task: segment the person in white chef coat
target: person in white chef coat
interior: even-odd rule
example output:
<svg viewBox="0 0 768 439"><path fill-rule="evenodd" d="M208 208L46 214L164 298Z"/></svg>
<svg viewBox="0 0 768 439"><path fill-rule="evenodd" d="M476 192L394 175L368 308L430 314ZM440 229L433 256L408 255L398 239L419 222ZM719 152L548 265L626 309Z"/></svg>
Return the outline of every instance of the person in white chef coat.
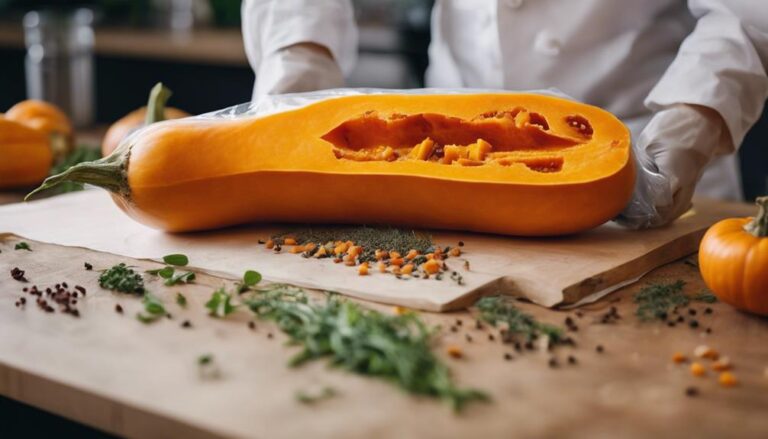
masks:
<svg viewBox="0 0 768 439"><path fill-rule="evenodd" d="M523 90L556 88L578 100L605 108L620 117L631 129L639 162L650 172L642 172L632 201L620 218L624 224L638 228L666 224L688 210L694 192L722 199L740 199L741 191L735 151L762 112L768 93L768 5L765 0L437 0L432 13L432 36L426 80L427 87ZM351 0L245 0L242 7L244 40L248 58L256 74L254 96L344 87L344 77L354 66L357 49L357 33Z"/></svg>

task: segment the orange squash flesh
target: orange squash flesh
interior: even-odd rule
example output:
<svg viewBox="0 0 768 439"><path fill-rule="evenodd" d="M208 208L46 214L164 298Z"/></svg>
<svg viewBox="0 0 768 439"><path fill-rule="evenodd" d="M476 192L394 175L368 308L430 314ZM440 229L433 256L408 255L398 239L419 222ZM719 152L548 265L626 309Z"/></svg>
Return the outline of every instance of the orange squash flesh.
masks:
<svg viewBox="0 0 768 439"><path fill-rule="evenodd" d="M598 108L548 96L506 93L500 94L434 95L415 96L399 95L352 96L323 101L300 109L266 116L231 119L189 118L158 123L144 129L102 162L124 172L122 185L110 184L116 202L129 214L143 223L168 231L200 230L250 222L372 223L521 235L560 235L590 229L610 219L622 210L632 193L635 177L628 130L617 118ZM49 183L78 178L83 168Z"/></svg>

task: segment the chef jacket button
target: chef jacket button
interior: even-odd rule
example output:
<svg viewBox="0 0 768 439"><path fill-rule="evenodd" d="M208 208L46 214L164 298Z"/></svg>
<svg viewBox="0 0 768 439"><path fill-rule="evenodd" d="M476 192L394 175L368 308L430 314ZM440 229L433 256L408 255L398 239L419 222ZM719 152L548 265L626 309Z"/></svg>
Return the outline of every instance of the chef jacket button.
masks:
<svg viewBox="0 0 768 439"><path fill-rule="evenodd" d="M536 35L533 46L535 52L550 56L555 56L559 55L562 49L562 42L545 31L542 31Z"/></svg>
<svg viewBox="0 0 768 439"><path fill-rule="evenodd" d="M520 8L523 4L524 0L506 0L505 2L508 7L514 9Z"/></svg>

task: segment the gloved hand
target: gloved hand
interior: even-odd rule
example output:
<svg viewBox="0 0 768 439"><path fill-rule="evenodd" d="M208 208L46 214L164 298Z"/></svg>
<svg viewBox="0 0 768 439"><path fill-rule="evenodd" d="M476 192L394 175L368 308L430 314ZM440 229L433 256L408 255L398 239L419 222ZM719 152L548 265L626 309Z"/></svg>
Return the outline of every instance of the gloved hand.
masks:
<svg viewBox="0 0 768 439"><path fill-rule="evenodd" d="M634 150L638 165L635 191L629 204L616 220L620 224L635 229L660 226L669 223L687 211L691 206L691 198L706 165L717 155L733 152L734 147L723 119L717 112L707 107L679 104L666 108L656 113L637 139Z"/></svg>
<svg viewBox="0 0 768 439"><path fill-rule="evenodd" d="M300 92L342 87L344 86L344 78L340 68L329 51L323 46L311 43L301 43L284 48L265 57L259 67L256 77L256 86L254 90L254 98L268 94L279 94Z"/></svg>

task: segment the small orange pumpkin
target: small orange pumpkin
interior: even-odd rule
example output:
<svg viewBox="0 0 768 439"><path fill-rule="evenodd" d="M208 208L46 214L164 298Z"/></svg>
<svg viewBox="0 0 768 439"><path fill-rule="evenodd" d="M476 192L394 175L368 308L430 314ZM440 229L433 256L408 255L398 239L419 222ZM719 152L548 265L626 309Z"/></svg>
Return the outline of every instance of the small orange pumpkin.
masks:
<svg viewBox="0 0 768 439"><path fill-rule="evenodd" d="M768 316L768 195L755 200L759 209L755 218L731 218L718 222L707 231L701 242L699 252L699 265L702 277L707 285L719 299L741 310Z"/></svg>
<svg viewBox="0 0 768 439"><path fill-rule="evenodd" d="M148 106L142 107L130 113L112 124L106 133L102 143L102 156L105 157L111 154L118 146L121 141L133 131L146 125L159 121L184 118L191 115L182 110L171 107L165 107L165 103L171 94L171 91L163 86L162 83L158 83L151 91L149 99ZM153 111L148 113L148 108L153 108Z"/></svg>
<svg viewBox="0 0 768 439"><path fill-rule="evenodd" d="M52 162L52 154L49 144L49 140L44 132L29 127L17 122L0 117L0 189L16 187L30 186L39 183L48 175Z"/></svg>
<svg viewBox="0 0 768 439"><path fill-rule="evenodd" d="M62 111L52 104L38 100L26 100L18 103L9 109L4 116L8 120L20 123L30 128L43 132L50 138L50 144L54 157L58 160L62 159L73 150L74 142L72 125L69 119Z"/></svg>

